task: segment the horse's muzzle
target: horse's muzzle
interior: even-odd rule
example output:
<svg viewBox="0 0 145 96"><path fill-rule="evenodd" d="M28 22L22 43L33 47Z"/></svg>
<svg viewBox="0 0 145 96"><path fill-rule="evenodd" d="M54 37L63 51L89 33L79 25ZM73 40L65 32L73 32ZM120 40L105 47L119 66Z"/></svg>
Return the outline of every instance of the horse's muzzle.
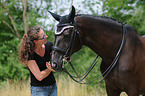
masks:
<svg viewBox="0 0 145 96"><path fill-rule="evenodd" d="M51 65L54 70L62 72L61 71L63 70L62 65L62 63L61 62L57 62L53 61L52 63L51 61Z"/></svg>
<svg viewBox="0 0 145 96"><path fill-rule="evenodd" d="M52 62L52 64L51 65L54 70L57 68L57 63L56 62Z"/></svg>

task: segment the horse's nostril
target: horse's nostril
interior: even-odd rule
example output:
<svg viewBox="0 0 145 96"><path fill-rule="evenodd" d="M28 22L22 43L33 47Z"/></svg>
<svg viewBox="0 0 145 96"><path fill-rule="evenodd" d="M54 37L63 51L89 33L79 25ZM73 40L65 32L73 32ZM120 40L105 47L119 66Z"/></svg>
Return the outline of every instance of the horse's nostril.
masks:
<svg viewBox="0 0 145 96"><path fill-rule="evenodd" d="M55 62L52 63L52 67L54 70L57 66L57 63Z"/></svg>

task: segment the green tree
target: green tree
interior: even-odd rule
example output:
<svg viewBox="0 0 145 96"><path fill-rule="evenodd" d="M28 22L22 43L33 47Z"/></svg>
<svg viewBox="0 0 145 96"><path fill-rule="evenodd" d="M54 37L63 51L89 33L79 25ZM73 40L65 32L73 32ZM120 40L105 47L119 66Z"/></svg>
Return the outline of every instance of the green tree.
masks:
<svg viewBox="0 0 145 96"><path fill-rule="evenodd" d="M136 13L133 14L132 19L131 17L128 21L128 23L134 27L138 32L140 35L145 35L145 25L144 27L145 23L145 12L143 7L140 7L136 9Z"/></svg>
<svg viewBox="0 0 145 96"><path fill-rule="evenodd" d="M145 5L144 7L145 1L143 0L118 0L120 1L116 0L103 0L103 14L101 15L104 15L115 18L116 19L119 21L124 22L122 23L127 22L128 22L128 24L132 25L138 32L141 35L145 34L144 32L145 26L144 28L145 22L144 24L145 20L145 16L144 18L145 13L145 9L144 11Z"/></svg>
<svg viewBox="0 0 145 96"><path fill-rule="evenodd" d="M3 81L7 79L24 79L28 78L28 70L24 70L26 69L18 62L18 58L17 49L21 39L24 33L26 33L29 27L37 25L40 25L46 31L50 38L51 39L53 39L53 34L50 30L49 33L46 27L48 26L44 26L41 20L42 19L44 19L49 18L46 15L42 14L45 10L50 8L51 2L50 4L51 0L46 2L47 1L41 2L44 0L41 0L41 1L39 5L37 5L37 3L30 1L32 2L25 0L1 0L0 3L0 30L1 28L0 35L0 53L1 57L0 58L0 81ZM42 8L43 5L41 3L49 3L47 4L49 5Z"/></svg>
<svg viewBox="0 0 145 96"><path fill-rule="evenodd" d="M128 22L128 23L134 27L135 27L135 28L138 32L140 35L145 35L145 25L144 27L145 23L145 9L144 11L145 7L144 4L145 6L145 1L143 0L138 0L137 4L136 2L136 6L135 13L131 16L133 17L129 19Z"/></svg>
<svg viewBox="0 0 145 96"><path fill-rule="evenodd" d="M133 12L134 14L135 9L134 5L136 0L103 0L103 9L102 7L103 11L103 15L109 16L115 18L119 21L126 22L130 17L131 19Z"/></svg>

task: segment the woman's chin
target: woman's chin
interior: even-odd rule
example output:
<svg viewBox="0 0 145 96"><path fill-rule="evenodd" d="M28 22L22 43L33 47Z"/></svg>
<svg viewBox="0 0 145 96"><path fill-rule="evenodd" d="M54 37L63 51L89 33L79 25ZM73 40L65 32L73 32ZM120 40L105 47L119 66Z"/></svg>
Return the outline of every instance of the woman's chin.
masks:
<svg viewBox="0 0 145 96"><path fill-rule="evenodd" d="M44 44L48 43L47 42L47 40L45 40Z"/></svg>

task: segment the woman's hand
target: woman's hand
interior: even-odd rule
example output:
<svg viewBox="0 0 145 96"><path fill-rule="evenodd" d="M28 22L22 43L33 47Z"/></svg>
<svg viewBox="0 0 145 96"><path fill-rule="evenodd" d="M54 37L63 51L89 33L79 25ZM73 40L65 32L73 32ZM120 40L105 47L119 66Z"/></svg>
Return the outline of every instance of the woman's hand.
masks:
<svg viewBox="0 0 145 96"><path fill-rule="evenodd" d="M53 70L51 66L50 61L48 62L46 62L46 67L50 70L54 72L56 71L54 70Z"/></svg>

